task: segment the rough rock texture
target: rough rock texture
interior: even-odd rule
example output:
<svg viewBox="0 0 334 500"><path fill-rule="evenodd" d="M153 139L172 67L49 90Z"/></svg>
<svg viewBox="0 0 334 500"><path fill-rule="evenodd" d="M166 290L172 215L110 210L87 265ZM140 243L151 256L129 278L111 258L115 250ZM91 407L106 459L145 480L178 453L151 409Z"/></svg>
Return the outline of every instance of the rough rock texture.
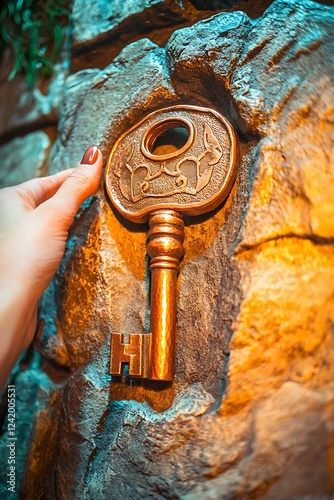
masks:
<svg viewBox="0 0 334 500"><path fill-rule="evenodd" d="M169 38L176 28L191 25L200 20L211 16L213 11L232 10L237 9L242 10L252 17L259 17L273 0L229 0L225 1L215 0L204 1L190 0L141 0L113 1L101 0L93 3L88 0L73 0L72 5L73 33L72 54L71 64L74 72L84 68L98 67L102 68L113 60L125 46L143 37L147 37L160 46L164 46Z"/></svg>
<svg viewBox="0 0 334 500"><path fill-rule="evenodd" d="M105 0L101 0L93 4L87 0L74 0L72 7L73 31L73 50L79 50L88 45L96 45L100 42L107 39L111 40L116 38L127 37L129 41L133 38L152 31L156 37L156 29L161 30L172 26L175 31L175 26L191 22L202 16L201 11L207 11L207 16L212 14L212 11L235 9L244 10L255 17L269 6L272 0L186 0L182 1L174 0L133 0L109 2Z"/></svg>
<svg viewBox="0 0 334 500"><path fill-rule="evenodd" d="M72 8L73 23L72 64L73 70L94 67L104 68L106 63L110 62L120 53L121 49L130 43L147 36L154 42L164 46L173 31L179 26L191 24L200 19L207 16L206 12L198 10L187 0L180 2L176 0L132 0L111 2L102 0L93 4L87 0L74 0Z"/></svg>
<svg viewBox="0 0 334 500"><path fill-rule="evenodd" d="M89 143L97 143L107 157L114 139L150 111L175 103L210 106L227 115L239 134L241 159L239 177L226 203L212 214L187 220L185 254L179 280L176 382L161 387L153 382L114 381L108 374L110 331L146 332L148 320L147 291L148 274L145 259L145 228L128 223L112 211L103 189L83 206L74 223L63 263L43 299L44 329L38 346L45 364L27 370L17 381L17 392L26 390L28 377L40 378L47 389L33 397L40 411L23 402L17 418L25 412L31 414L32 438L22 444L20 459L27 464L21 487L23 498L144 499L220 500L225 499L330 499L334 493L334 385L332 381L334 342L334 237L333 102L334 9L319 3L277 0L258 18L252 19L243 12L223 12L174 33L164 49L144 38L129 45L105 69L86 69L67 78L61 109L58 136L51 155L51 171L76 163Z"/></svg>
<svg viewBox="0 0 334 500"><path fill-rule="evenodd" d="M65 33L63 50L55 67L53 77L47 82L39 82L33 91L28 88L22 75L17 75L11 83L6 80L13 64L11 52L7 51L0 65L0 138L12 138L15 134L33 130L47 124L56 124L58 117L58 106L62 95L64 82L69 74L69 65L75 71L84 68L98 67L103 68L117 56L123 47L134 41L146 36L163 47L176 27L192 24L201 19L212 15L212 10L223 10L229 8L228 2L222 2L197 5L187 0L182 2L174 0L136 1L131 0L114 2L101 0L92 3L86 0L73 0L72 5L72 59L70 60L69 47L70 29ZM242 2L234 1L230 3L251 15L258 16L272 0L247 0Z"/></svg>
<svg viewBox="0 0 334 500"><path fill-rule="evenodd" d="M65 35L64 40L64 47L58 61L55 65L53 76L47 82L39 81L32 91L27 85L24 76L20 74L16 75L13 81L7 81L8 76L13 65L12 54L7 50L2 60L0 67L0 140L8 139L19 133L28 132L43 126L56 124L57 118L57 112L64 82L69 72L69 52L67 39Z"/></svg>
<svg viewBox="0 0 334 500"><path fill-rule="evenodd" d="M56 390L58 386L52 380L52 373L45 374L39 367L39 361L35 359L28 370L20 372L16 377L15 384L19 390L16 394L16 417L15 421L16 427L15 431L17 437L15 453L16 480L19 485L25 475L27 456L24 450L31 449L35 471L33 479L36 485L36 477L43 483L52 454L49 443L57 428L54 424L57 417L56 411L58 399ZM17 494L12 494L7 490L8 470L7 458L8 456L7 439L0 439L0 497L4 499L11 498L17 498ZM33 497L38 499L38 490L34 489ZM26 480L29 484L29 476Z"/></svg>
<svg viewBox="0 0 334 500"><path fill-rule="evenodd" d="M51 145L49 137L45 132L37 131L22 137L16 138L0 147L0 157L2 158L0 174L0 187L4 187L17 184L25 181L41 174L45 174L47 170L47 166L49 150Z"/></svg>
<svg viewBox="0 0 334 500"><path fill-rule="evenodd" d="M75 0L72 7L73 23L73 44L75 48L79 45L95 42L102 38L112 34L113 31L117 31L118 33L131 27L137 34L144 33L153 29L164 27L184 22L192 15L199 14L192 6L190 2L180 2L176 0L138 0L140 1L129 0L125 2L119 1L113 2L103 1L97 2L93 5L87 0ZM134 30L134 22L137 22L136 29Z"/></svg>

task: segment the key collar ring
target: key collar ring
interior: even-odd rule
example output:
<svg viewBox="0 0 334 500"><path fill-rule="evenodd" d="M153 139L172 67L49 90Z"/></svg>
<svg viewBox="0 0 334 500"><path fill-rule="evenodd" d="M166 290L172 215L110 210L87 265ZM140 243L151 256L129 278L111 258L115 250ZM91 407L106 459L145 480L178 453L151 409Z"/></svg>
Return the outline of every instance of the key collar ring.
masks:
<svg viewBox="0 0 334 500"><path fill-rule="evenodd" d="M152 124L144 133L141 143L141 151L146 157L154 161L162 161L171 159L179 156L188 150L192 144L193 144L196 132L192 121L183 117L169 117L171 118L166 118ZM171 129L178 128L184 128L188 133L188 138L185 144L181 148L167 154L159 155L152 153L155 142L163 133Z"/></svg>

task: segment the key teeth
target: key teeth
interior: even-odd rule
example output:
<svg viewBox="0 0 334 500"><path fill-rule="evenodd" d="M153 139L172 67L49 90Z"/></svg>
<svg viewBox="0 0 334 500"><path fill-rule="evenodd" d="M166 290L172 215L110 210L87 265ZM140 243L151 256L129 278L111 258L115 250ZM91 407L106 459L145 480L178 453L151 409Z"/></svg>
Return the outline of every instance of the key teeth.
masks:
<svg viewBox="0 0 334 500"><path fill-rule="evenodd" d="M129 376L133 377L148 378L148 360L151 334L147 334L133 333L129 334L115 333L111 334L110 369L109 373L112 375L121 376L123 372L123 364L129 364Z"/></svg>

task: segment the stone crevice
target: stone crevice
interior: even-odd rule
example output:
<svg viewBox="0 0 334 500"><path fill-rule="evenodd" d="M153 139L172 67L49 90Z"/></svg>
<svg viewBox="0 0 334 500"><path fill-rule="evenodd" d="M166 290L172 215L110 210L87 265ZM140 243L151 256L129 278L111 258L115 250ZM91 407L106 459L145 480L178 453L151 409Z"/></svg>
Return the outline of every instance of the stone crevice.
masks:
<svg viewBox="0 0 334 500"><path fill-rule="evenodd" d="M334 237L321 237L315 234L303 234L288 233L266 238L253 244L249 243L249 244L243 243L239 244L234 253L235 257L240 257L245 253L254 250L258 250L263 247L263 246L272 242L289 239L297 239L309 241L317 245L334 245Z"/></svg>

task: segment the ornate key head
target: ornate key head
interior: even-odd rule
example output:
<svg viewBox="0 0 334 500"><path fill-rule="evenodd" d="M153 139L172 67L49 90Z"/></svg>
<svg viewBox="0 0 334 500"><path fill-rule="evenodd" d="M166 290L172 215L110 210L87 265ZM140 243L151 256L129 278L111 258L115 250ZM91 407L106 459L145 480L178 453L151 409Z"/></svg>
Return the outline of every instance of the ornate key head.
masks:
<svg viewBox="0 0 334 500"><path fill-rule="evenodd" d="M163 209L171 209L185 215L198 215L214 209L225 199L230 190L236 175L237 145L235 133L230 123L215 110L192 106L174 106L151 113L117 140L110 154L106 171L106 188L109 196L116 209L126 218L134 222L141 223L146 221L152 211ZM171 129L182 129L185 140L179 149L164 154L156 153L156 147L162 135Z"/></svg>

